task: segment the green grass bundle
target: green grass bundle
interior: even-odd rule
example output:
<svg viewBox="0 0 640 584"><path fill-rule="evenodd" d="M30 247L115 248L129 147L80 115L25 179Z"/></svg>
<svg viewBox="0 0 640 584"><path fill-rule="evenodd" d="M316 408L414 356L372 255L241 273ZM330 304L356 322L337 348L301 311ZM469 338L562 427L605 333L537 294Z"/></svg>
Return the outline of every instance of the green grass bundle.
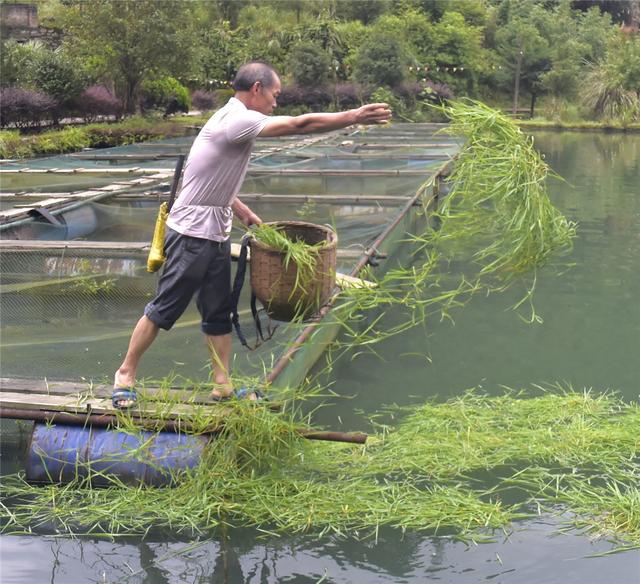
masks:
<svg viewBox="0 0 640 584"><path fill-rule="evenodd" d="M467 100L443 107L450 121L449 132L466 138L449 180L452 190L435 214L439 228L428 230L421 238L425 243L447 249L447 255L471 245L473 261L480 266L479 276L492 274L504 282L521 275L534 271L545 264L553 253L561 249L569 249L575 233L575 224L567 220L551 202L546 189L546 179L549 172L548 166L534 146L533 138L524 134L510 118L478 102Z"/></svg>
<svg viewBox="0 0 640 584"><path fill-rule="evenodd" d="M292 263L297 267L295 284L291 293L292 297L297 290L304 293L309 290L310 284L314 281L319 252L327 245L326 241L310 244L301 239L291 239L286 233L283 227L264 223L258 226L252 233L255 239L262 244L283 254L283 263L286 270Z"/></svg>

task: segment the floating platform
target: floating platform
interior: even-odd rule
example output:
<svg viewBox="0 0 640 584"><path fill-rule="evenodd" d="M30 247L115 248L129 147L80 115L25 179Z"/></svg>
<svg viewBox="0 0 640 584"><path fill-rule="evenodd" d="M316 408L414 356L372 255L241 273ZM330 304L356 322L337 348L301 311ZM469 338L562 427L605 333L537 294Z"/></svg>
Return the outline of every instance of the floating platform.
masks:
<svg viewBox="0 0 640 584"><path fill-rule="evenodd" d="M54 443L97 444L98 452L118 442L117 429L121 415L111 404L111 386L65 381L40 365L63 359L82 367L82 356L75 348L83 347L92 354L112 354L112 340L126 345L133 321L141 301L152 293L157 277L143 271L150 238L136 232L142 241L112 237L129 222L135 232L140 224L151 230L159 201L166 197L170 168L60 168L60 156L46 169L47 160L39 159L33 171L2 167L2 175L20 177L0 201L15 201L13 209L0 210L2 266L3 368L11 377L0 379L0 416L34 421L35 450L53 459L62 453L47 448ZM396 254L408 237L425 221L424 210L437 203L441 177L446 175L456 145L429 138L430 127L420 132L390 135L392 141L385 144L382 129L363 136L334 135L311 141L271 141L258 152L244 186L248 191L239 197L253 205L265 220L284 219L303 210L317 223L332 222L339 233L339 259L342 284L368 285L359 278L364 267L373 266L380 275L392 265ZM272 344L260 347L252 357L259 367L263 384L274 388L299 386L339 332L342 324L332 314L333 305L341 300L337 286L334 297L306 326L281 325ZM140 406L128 414L144 430L184 435L195 415L205 410L212 436L219 430L229 407L180 389L159 390L145 389ZM330 161L376 165L391 161L433 164L417 168L290 168L290 164ZM329 432L311 432L301 427L300 434L308 438L362 442L367 436ZM69 478L71 459L49 472L35 465L32 476L42 481L43 472ZM242 355L235 365L244 373L255 374L255 366ZM63 226L50 225L37 214L39 209L65 221ZM147 143L144 156L170 160L174 153L154 154ZM398 151L415 146L431 151L408 156ZM175 329L196 325L187 315ZM50 435L42 427L53 425L63 429ZM110 184L86 184L87 180L111 180ZM101 371L93 356L91 371ZM188 447L201 454L200 443ZM91 435L68 428L87 428ZM114 446L116 453L132 445ZM89 153L81 156L121 156ZM174 350L173 360L185 359ZM70 182L55 182L66 175ZM157 406L165 403L160 417ZM78 163L72 156L67 164ZM105 376L113 367L103 368Z"/></svg>

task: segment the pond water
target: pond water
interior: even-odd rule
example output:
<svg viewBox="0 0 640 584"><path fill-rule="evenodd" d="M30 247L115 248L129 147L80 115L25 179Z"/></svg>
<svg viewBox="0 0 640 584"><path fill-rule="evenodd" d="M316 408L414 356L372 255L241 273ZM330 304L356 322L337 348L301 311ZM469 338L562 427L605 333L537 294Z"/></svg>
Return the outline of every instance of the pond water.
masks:
<svg viewBox="0 0 640 584"><path fill-rule="evenodd" d="M466 308L454 314L455 324L436 321L377 347L382 357L364 356L336 361L329 376L337 393L354 399L338 400L322 409L316 421L332 428L353 430L367 427L358 409L371 414L387 403L419 403L427 397L450 397L474 386L498 394L503 386L518 387L559 382L576 388L591 387L597 392L614 389L627 401L639 399L640 279L637 260L640 248L640 134L568 133L538 132L535 141L549 163L567 182L550 182L551 199L571 219L579 223L578 236L569 260L575 265L561 276L547 269L540 273L534 306L545 322L534 326L522 322L509 308L517 294L474 298ZM136 539L113 542L46 537L1 537L2 584L46 581L59 584L94 582L143 582L147 584L221 582L228 583L408 583L437 582L461 584L488 581L497 583L636 584L640 581L640 551L590 557L616 548L616 543L592 540L576 532L557 534L563 518L542 515L539 519L517 522L508 533L496 533L494 543L471 545L443 537L384 529L376 541L333 537L269 537L247 529L231 530L195 544L177 540L169 533L143 542Z"/></svg>

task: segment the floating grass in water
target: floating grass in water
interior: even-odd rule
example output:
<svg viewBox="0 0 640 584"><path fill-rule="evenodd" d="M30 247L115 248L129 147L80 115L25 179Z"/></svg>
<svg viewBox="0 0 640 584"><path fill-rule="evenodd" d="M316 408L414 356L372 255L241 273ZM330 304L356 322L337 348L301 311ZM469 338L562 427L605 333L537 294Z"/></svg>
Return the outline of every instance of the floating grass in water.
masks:
<svg viewBox="0 0 640 584"><path fill-rule="evenodd" d="M365 447L307 442L297 436L294 408L277 415L247 403L232 404L223 433L212 442L198 468L177 476L175 488L128 486L113 478L108 488L95 489L87 480L63 486L33 487L15 475L4 480L4 532L18 533L52 524L61 531L94 535L146 534L151 528L168 528L181 532L206 532L223 520L236 525L253 525L264 531L333 533L370 535L383 525L477 538L536 512L537 505L558 505L576 515L575 525L615 537L640 547L640 518L637 492L640 409L636 404L626 404L611 396L567 391L559 396L548 393L533 397L513 392L495 398L470 393L445 403L425 403L407 416L401 408L388 411L384 416L403 417L396 427L376 421L380 431Z"/></svg>

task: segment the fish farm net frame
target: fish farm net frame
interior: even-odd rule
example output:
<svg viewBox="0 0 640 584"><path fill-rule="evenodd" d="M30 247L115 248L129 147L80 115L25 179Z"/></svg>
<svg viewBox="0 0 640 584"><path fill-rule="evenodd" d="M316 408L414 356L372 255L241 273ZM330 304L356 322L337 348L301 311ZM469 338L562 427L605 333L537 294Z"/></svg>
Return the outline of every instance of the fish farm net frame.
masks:
<svg viewBox="0 0 640 584"><path fill-rule="evenodd" d="M0 343L4 377L104 380L118 366L132 329L147 302L153 297L158 276L145 272L146 252L140 244L150 241L159 200L167 195L169 180L158 179L151 185L132 185L103 200L76 207L61 227L37 220L23 221L18 232L9 225L3 226L2 238L50 241L114 242L124 248L94 249L3 249L0 276L2 325ZM332 203L310 199L303 203L257 201L249 203L264 220L297 219L330 225L338 231L341 248L351 253L348 258L339 258L338 270L349 272L358 256L382 231L435 168L442 165L442 159L413 161L422 172L404 176L401 167L396 175L370 177L358 158L359 168L337 176L313 174L344 149L337 137L323 142L322 157L311 156L305 163L312 173L301 176L278 174L254 176L250 171L242 190L247 193L314 196L321 195L397 197L397 201ZM167 337L163 333L143 362L141 376L154 377L175 374L190 378L208 378L209 357L198 332L199 315L192 305ZM22 167L69 169L79 167L94 168L97 174L18 174L7 190L3 174L3 190L13 191L13 200L34 201L37 192L74 192L115 182L107 170L119 167L108 161L79 160L69 155L29 162ZM253 353L237 352L234 367L244 374L262 375L272 366L277 355L296 334L295 325L280 326L273 341ZM99 153L163 152L175 148L175 139L170 145L150 144L106 150ZM251 168L288 170L291 158L280 150L269 164L257 162ZM162 165L170 172L174 161L168 158L150 161L154 168ZM373 157L371 170L381 170L386 161ZM240 306L248 310L248 284ZM242 230L233 230L232 239L238 242ZM180 140L181 148L188 148L188 140ZM407 160L399 160L399 166L406 168ZM250 324L250 314L240 318ZM385 142L381 136L375 143ZM131 250L131 242L139 245Z"/></svg>

